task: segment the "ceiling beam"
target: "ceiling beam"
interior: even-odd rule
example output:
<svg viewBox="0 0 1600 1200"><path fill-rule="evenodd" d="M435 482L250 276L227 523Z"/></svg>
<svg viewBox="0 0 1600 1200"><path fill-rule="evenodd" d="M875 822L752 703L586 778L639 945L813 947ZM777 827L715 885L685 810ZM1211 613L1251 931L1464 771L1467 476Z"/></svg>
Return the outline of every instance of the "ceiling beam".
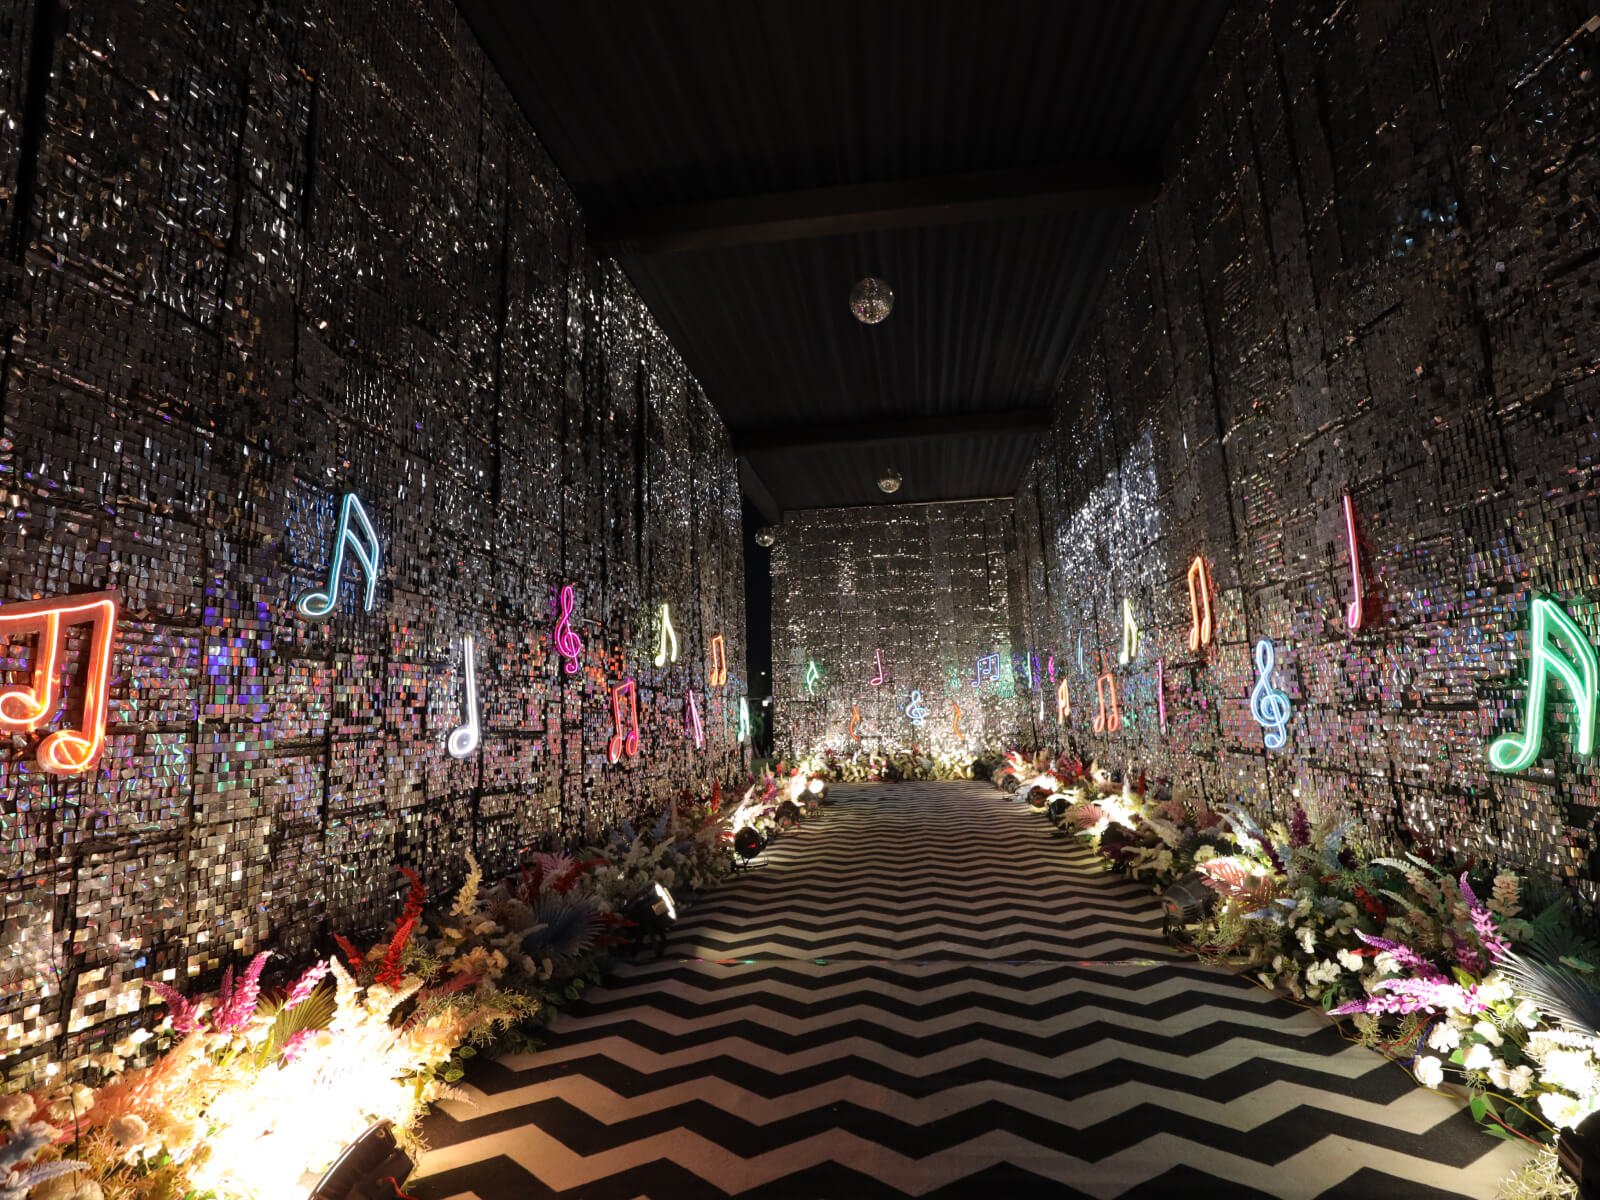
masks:
<svg viewBox="0 0 1600 1200"><path fill-rule="evenodd" d="M1004 433L1037 433L1049 429L1054 413L1053 407L966 413L944 416L841 423L812 423L803 425L729 430L732 449L738 455L805 448L826 448L896 442L912 439Z"/></svg>
<svg viewBox="0 0 1600 1200"><path fill-rule="evenodd" d="M738 473L742 491L756 507L768 524L777 525L781 523L783 512L761 478L745 459L741 457L738 461Z"/></svg>
<svg viewBox="0 0 1600 1200"><path fill-rule="evenodd" d="M1154 157L1084 161L1048 168L998 171L834 187L736 198L640 212L590 226L591 243L599 253L614 256L666 254L881 231L1004 219L1111 206L1132 206L1153 200L1160 183L1159 163Z"/></svg>

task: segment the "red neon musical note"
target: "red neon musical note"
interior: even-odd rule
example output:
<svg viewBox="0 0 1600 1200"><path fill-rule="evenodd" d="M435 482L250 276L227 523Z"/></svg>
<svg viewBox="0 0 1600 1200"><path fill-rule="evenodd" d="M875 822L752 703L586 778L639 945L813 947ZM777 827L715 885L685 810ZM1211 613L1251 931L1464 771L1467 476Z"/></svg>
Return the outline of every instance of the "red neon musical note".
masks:
<svg viewBox="0 0 1600 1200"><path fill-rule="evenodd" d="M1115 733L1120 730L1121 720L1116 689L1116 681L1114 675L1109 672L1103 672L1096 679L1098 710L1092 724L1093 733ZM1109 707L1106 701L1109 695Z"/></svg>
<svg viewBox="0 0 1600 1200"><path fill-rule="evenodd" d="M608 760L612 763L618 762L625 751L629 757L637 757L639 750L639 732L637 708L637 689L635 680L631 677L611 689L611 701L615 731L608 743ZM625 732L623 705L624 698L627 702L627 724Z"/></svg>
<svg viewBox="0 0 1600 1200"><path fill-rule="evenodd" d="M553 636L554 645L564 660L564 671L570 675L579 672L583 645L580 638L572 628L570 621L575 605L573 585L567 584L562 587L559 594L560 612Z"/></svg>
<svg viewBox="0 0 1600 1200"><path fill-rule="evenodd" d="M1212 584L1208 567L1203 557L1197 555L1188 568L1188 585L1192 619L1189 641L1191 651L1197 651L1211 643L1213 627L1210 595Z"/></svg>
<svg viewBox="0 0 1600 1200"><path fill-rule="evenodd" d="M1353 631L1360 629L1364 619L1363 586L1352 497L1348 493L1343 496L1343 508L1346 525L1348 550L1352 580L1352 599L1347 609L1346 619L1348 627Z"/></svg>
<svg viewBox="0 0 1600 1200"><path fill-rule="evenodd" d="M849 727L849 737L860 742L861 737L857 730L857 726L861 719L858 706L853 704L852 707L852 714Z"/></svg>
<svg viewBox="0 0 1600 1200"><path fill-rule="evenodd" d="M882 661L881 653L881 649L875 649L875 657L877 672L874 678L869 681L871 685L875 687L880 686L884 683L886 678Z"/></svg>
<svg viewBox="0 0 1600 1200"><path fill-rule="evenodd" d="M30 733L42 726L59 707L61 694L58 664L66 625L92 622L89 658L83 673L84 687L80 729L62 729L45 736L36 750L41 769L53 774L68 775L82 774L95 766L103 751L108 703L107 693L117 614L115 593L107 591L59 599L34 600L0 607L0 638L30 633L38 635L31 684L0 686L0 731Z"/></svg>
<svg viewBox="0 0 1600 1200"><path fill-rule="evenodd" d="M710 645L711 666L708 678L708 687L725 687L728 677L725 640L723 633L717 633L712 639Z"/></svg>

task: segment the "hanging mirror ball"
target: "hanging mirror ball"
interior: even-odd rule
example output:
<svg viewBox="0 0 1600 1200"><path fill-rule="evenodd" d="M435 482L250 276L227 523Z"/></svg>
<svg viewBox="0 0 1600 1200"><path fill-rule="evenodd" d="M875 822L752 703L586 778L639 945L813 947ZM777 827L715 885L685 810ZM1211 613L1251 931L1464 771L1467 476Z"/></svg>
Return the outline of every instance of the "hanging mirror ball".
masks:
<svg viewBox="0 0 1600 1200"><path fill-rule="evenodd" d="M878 480L878 487L886 494L891 494L899 490L902 482L902 478L899 472L892 468L887 468Z"/></svg>
<svg viewBox="0 0 1600 1200"><path fill-rule="evenodd" d="M754 535L754 539L757 544L764 548L769 548L774 545L776 538L774 531L769 527L764 526L758 529Z"/></svg>
<svg viewBox="0 0 1600 1200"><path fill-rule="evenodd" d="M874 324L880 323L890 315L894 301L893 289L884 280L869 276L858 281L851 290L849 297L850 310L861 323Z"/></svg>

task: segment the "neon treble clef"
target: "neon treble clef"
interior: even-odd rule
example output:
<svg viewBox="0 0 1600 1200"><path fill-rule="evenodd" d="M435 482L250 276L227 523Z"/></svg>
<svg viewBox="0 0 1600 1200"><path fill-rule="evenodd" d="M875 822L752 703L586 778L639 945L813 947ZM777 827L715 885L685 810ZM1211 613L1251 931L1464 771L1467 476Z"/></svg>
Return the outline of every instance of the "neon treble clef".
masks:
<svg viewBox="0 0 1600 1200"><path fill-rule="evenodd" d="M1264 745L1271 750L1281 749L1287 741L1287 724L1290 714L1290 702L1287 695L1273 687L1271 677L1275 664L1275 653L1271 639L1262 638L1257 642L1254 652L1254 660L1259 675L1250 695L1250 714L1264 730Z"/></svg>
<svg viewBox="0 0 1600 1200"><path fill-rule="evenodd" d="M560 612L553 638L556 649L563 658L565 673L574 674L579 671L579 661L583 651L583 643L572 627L570 621L575 605L573 584L566 584L560 591Z"/></svg>
<svg viewBox="0 0 1600 1200"><path fill-rule="evenodd" d="M904 710L911 723L917 727L921 727L928 714L929 710L923 703L923 697L920 690L912 690Z"/></svg>

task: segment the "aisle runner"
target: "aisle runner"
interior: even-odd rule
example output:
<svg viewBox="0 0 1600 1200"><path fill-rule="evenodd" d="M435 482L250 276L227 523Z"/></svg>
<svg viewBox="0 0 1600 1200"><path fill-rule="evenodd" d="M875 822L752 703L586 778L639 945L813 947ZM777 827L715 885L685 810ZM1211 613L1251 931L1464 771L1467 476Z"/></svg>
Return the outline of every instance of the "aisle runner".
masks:
<svg viewBox="0 0 1600 1200"><path fill-rule="evenodd" d="M410 1191L421 1200L538 1198L699 1200L729 1195L796 1198L1225 1196L1486 1197L1524 1153L1479 1132L1462 1106L1414 1086L1403 1072L1340 1038L1322 1019L1167 950L1148 889L1102 873L1096 861L1040 817L985 785L952 783L835 787L838 805L778 843L756 871L731 879L687 913L664 961L623 968L614 982L557 1021L548 1050L480 1065L466 1090L474 1103L445 1102L425 1130L432 1149Z"/></svg>

